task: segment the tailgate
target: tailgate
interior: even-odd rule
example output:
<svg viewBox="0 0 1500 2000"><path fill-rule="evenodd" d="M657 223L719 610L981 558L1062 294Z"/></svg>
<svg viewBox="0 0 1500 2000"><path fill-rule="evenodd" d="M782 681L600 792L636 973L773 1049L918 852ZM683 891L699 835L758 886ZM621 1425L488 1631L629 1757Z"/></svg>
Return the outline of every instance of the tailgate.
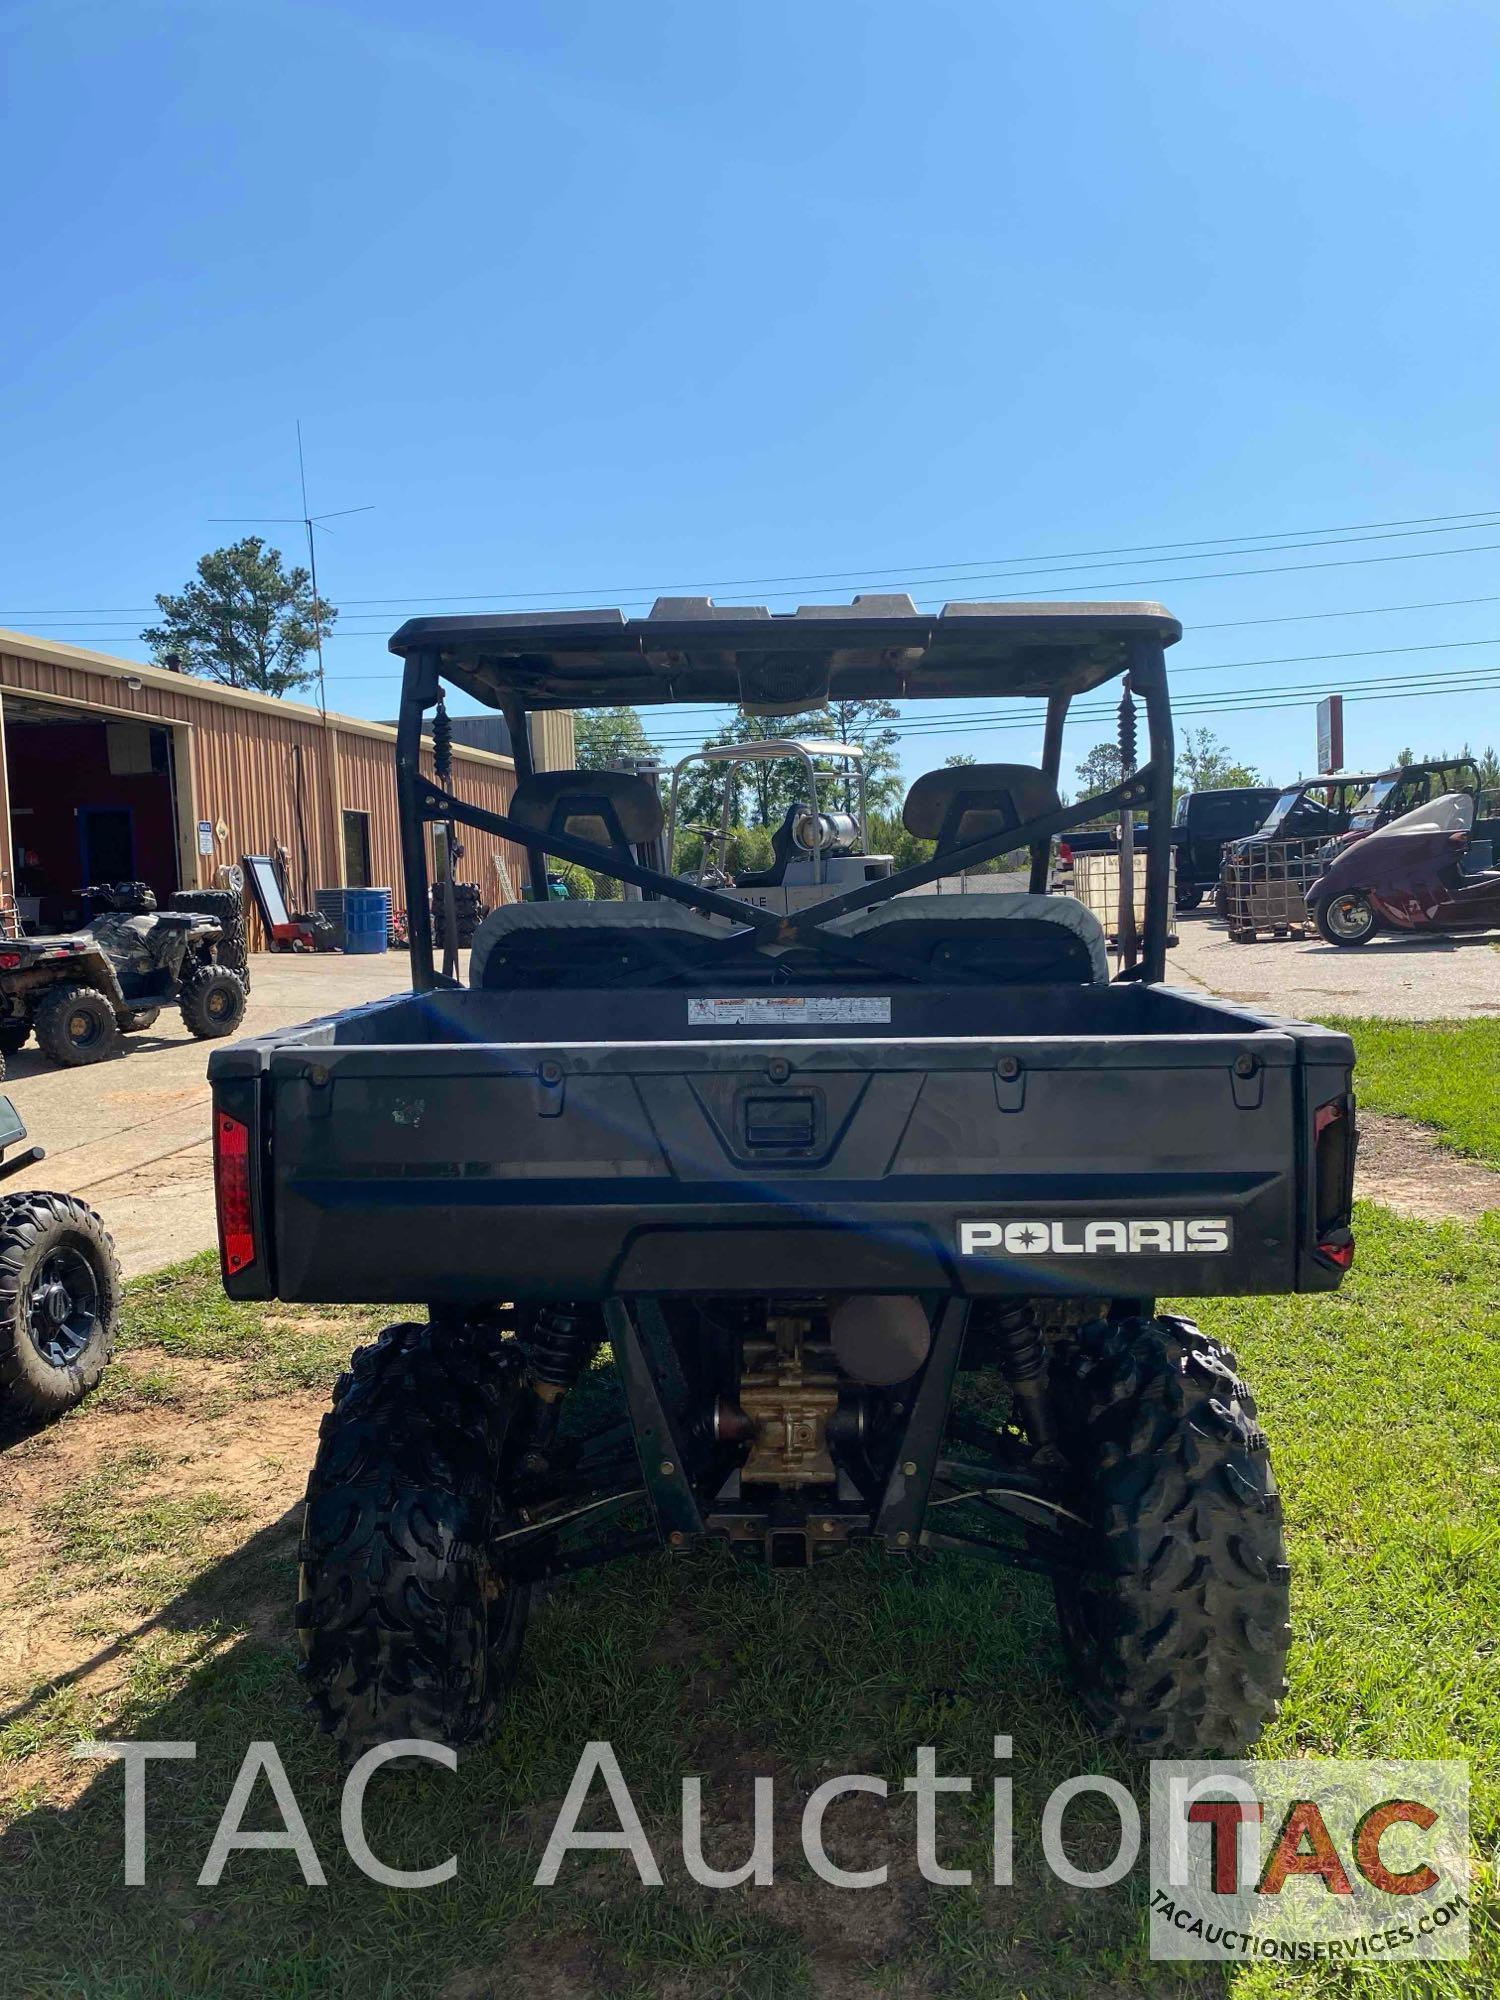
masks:
<svg viewBox="0 0 1500 2000"><path fill-rule="evenodd" d="M911 1290L1115 1296L1286 1291L1332 1283L1311 1266L1311 1099L1347 1090L1347 1070L1333 1060L1305 1067L1295 1032L1274 1029L1217 1035L901 1040L272 1048L258 1083L260 1208L269 1224L270 1255L230 1289L297 1300L492 1302L512 1297L600 1298L613 1293Z"/></svg>

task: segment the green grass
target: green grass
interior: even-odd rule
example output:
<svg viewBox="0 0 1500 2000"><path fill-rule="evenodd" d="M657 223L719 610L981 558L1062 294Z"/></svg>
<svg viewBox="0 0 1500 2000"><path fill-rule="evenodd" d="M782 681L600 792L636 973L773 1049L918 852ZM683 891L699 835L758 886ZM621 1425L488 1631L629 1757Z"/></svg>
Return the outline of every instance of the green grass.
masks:
<svg viewBox="0 0 1500 2000"><path fill-rule="evenodd" d="M359 1306L280 1306L231 1301L223 1294L216 1252L208 1251L186 1262L129 1282L126 1288L119 1339L121 1351L144 1346L172 1358L239 1363L241 1385L260 1394L331 1383L354 1346L373 1336L384 1322L379 1309ZM143 1395L138 1376L127 1394ZM145 1379L160 1381L161 1370L152 1369ZM168 1369L165 1396L170 1397L171 1377Z"/></svg>
<svg viewBox="0 0 1500 2000"><path fill-rule="evenodd" d="M120 1689L101 1707L57 1689L30 1717L0 1724L0 1770L26 1788L0 1858L7 1916L0 1993L56 2000L344 1994L446 2000L543 1993L695 2000L820 1995L1024 1995L1026 2000L1263 2000L1375 1994L1409 2000L1475 2000L1500 1990L1494 1914L1470 1964L1354 1973L1155 1966L1145 1956L1142 1890L1066 1891L1042 1878L1033 1835L1042 1800L1062 1777L1098 1769L1141 1789L1141 1772L1095 1744L1063 1690L1046 1585L943 1556L912 1568L862 1557L809 1573L770 1573L717 1556L641 1559L560 1583L534 1613L520 1679L494 1742L464 1755L457 1775L422 1769L377 1778L367 1815L376 1851L407 1867L459 1853L460 1876L444 1888L404 1895L365 1882L340 1850L336 1760L301 1718L289 1640L293 1547L269 1530L202 1573L157 1631L132 1649ZM1291 1695L1264 1753L1466 1757L1472 1764L1476 1845L1490 1855L1500 1834L1500 1340L1500 1219L1431 1227L1361 1207L1356 1268L1337 1296L1203 1303L1204 1328L1231 1341L1258 1393L1286 1503L1295 1575ZM936 1888L916 1875L910 1802L898 1789L918 1743L937 1746L940 1770L972 1774L977 1797L943 1804L943 1860L984 1869L992 1735L1013 1735L1019 1878L1014 1890ZM667 1878L647 1892L618 1853L577 1857L552 1891L531 1884L552 1818L584 1741L613 1742ZM194 1883L234 1773L252 1735L277 1741L331 1883L308 1891L285 1853L237 1854L216 1891ZM152 1768L152 1887L120 1887L121 1775L108 1770L62 1810L35 1779L49 1752L86 1732L197 1741L198 1762ZM675 1841L680 1776L703 1773L707 1856L720 1867L744 1858L752 1776L775 1776L781 1810L774 1889L699 1890L686 1877ZM811 1878L797 1851L795 1812L810 1785L843 1770L883 1773L896 1785L888 1805L836 1807L829 1841L851 1864L892 1863L886 1890L842 1893ZM210 1340L224 1358L267 1351L256 1315L213 1309L203 1335L174 1320L178 1341ZM256 1604L286 1607L256 1631Z"/></svg>
<svg viewBox="0 0 1500 2000"><path fill-rule="evenodd" d="M1437 1020L1417 1022L1362 1018L1328 1018L1325 1024L1352 1035L1358 1056L1354 1084L1359 1105L1370 1110L1417 1120L1435 1127L1443 1146L1500 1168L1500 1019Z"/></svg>

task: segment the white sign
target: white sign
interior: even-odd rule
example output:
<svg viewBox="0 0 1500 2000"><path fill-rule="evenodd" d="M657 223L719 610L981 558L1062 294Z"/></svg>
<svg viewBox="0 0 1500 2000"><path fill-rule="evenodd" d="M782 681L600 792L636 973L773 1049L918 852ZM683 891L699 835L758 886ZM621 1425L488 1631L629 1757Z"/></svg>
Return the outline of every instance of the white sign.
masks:
<svg viewBox="0 0 1500 2000"><path fill-rule="evenodd" d="M197 827L198 851L201 856L212 856L214 851L214 829L212 823L200 820Z"/></svg>
<svg viewBox="0 0 1500 2000"><path fill-rule="evenodd" d="M891 1020L891 998L845 998L818 996L767 996L687 999L688 1025L720 1026L735 1025L800 1026L830 1024L889 1024Z"/></svg>

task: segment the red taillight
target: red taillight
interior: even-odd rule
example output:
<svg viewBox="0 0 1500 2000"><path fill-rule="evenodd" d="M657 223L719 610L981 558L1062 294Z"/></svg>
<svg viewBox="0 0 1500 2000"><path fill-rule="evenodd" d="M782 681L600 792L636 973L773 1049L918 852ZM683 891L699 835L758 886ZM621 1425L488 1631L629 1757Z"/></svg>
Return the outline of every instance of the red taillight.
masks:
<svg viewBox="0 0 1500 2000"><path fill-rule="evenodd" d="M233 1276L255 1262L256 1254L251 1196L249 1128L242 1122L221 1111L215 1116L215 1185L217 1218L224 1274Z"/></svg>
<svg viewBox="0 0 1500 2000"><path fill-rule="evenodd" d="M1317 1255L1341 1270L1349 1269L1355 1247L1350 1227L1352 1205L1355 1140L1352 1116L1354 1099L1346 1094L1316 1105L1313 1116L1315 1174L1314 1200Z"/></svg>
<svg viewBox="0 0 1500 2000"><path fill-rule="evenodd" d="M22 963L22 955L15 953L0 953L0 969L9 970L18 968Z"/></svg>
<svg viewBox="0 0 1500 2000"><path fill-rule="evenodd" d="M1060 865L1066 866L1073 865L1073 853L1070 843L1060 839L1058 843L1058 860Z"/></svg>

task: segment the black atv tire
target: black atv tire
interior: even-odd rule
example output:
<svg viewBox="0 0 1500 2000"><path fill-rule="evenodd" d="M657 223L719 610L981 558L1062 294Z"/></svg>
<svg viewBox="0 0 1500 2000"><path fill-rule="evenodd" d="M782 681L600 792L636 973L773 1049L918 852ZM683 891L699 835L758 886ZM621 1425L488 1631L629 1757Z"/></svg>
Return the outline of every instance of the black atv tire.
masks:
<svg viewBox="0 0 1500 2000"><path fill-rule="evenodd" d="M1098 1538L1104 1573L1057 1579L1058 1614L1083 1703L1097 1727L1134 1750L1160 1759L1234 1756L1251 1744L1279 1708L1289 1639L1289 1579L1280 1503L1253 1400L1232 1354L1182 1317L1092 1322L1055 1351L1052 1379L1063 1447L1077 1477L1078 1506Z"/></svg>
<svg viewBox="0 0 1500 2000"><path fill-rule="evenodd" d="M243 1020L247 998L244 982L238 973L222 963L199 964L184 977L179 989L178 1002L183 1022L194 1036L201 1039L221 1038L233 1032Z"/></svg>
<svg viewBox="0 0 1500 2000"><path fill-rule="evenodd" d="M19 1053L24 1047L32 1034L32 1023L29 1017L23 1020L7 1019L0 1022L0 1059ZM0 1066L0 1078L4 1073Z"/></svg>
<svg viewBox="0 0 1500 2000"><path fill-rule="evenodd" d="M118 1024L122 1033L128 1033L144 1031L154 1025L160 1016L161 1008L153 1006L128 1012L120 1017Z"/></svg>
<svg viewBox="0 0 1500 2000"><path fill-rule="evenodd" d="M112 1351L122 1279L111 1239L98 1215L84 1203L65 1194L27 1191L0 1198L0 1414L48 1418L76 1404L97 1385Z"/></svg>
<svg viewBox="0 0 1500 2000"><path fill-rule="evenodd" d="M1327 943L1342 948L1355 948L1368 943L1381 928L1380 920L1367 897L1359 891L1325 896L1318 901L1313 912L1317 931Z"/></svg>
<svg viewBox="0 0 1500 2000"><path fill-rule="evenodd" d="M240 974L247 994L251 986L247 927L241 895L229 890L174 891L169 900L172 909L196 912L216 918L222 925L224 936L218 948L218 961Z"/></svg>
<svg viewBox="0 0 1500 2000"><path fill-rule="evenodd" d="M119 1051L120 1031L113 1006L104 994L93 988L68 984L49 989L36 1003L33 1018L37 1043L42 1054L54 1063L66 1066L82 1066L103 1060Z"/></svg>
<svg viewBox="0 0 1500 2000"><path fill-rule="evenodd" d="M1204 891L1198 884L1178 885L1175 894L1175 908L1178 913L1185 913L1197 909L1204 901Z"/></svg>
<svg viewBox="0 0 1500 2000"><path fill-rule="evenodd" d="M356 1354L335 1389L308 1486L301 1546L297 1620L309 1708L351 1757L382 1740L416 1736L456 1746L485 1734L517 1665L532 1587L507 1576L495 1557L493 1538L510 1520L502 1498L502 1455L519 1391L520 1358L485 1335L401 1323Z"/></svg>

